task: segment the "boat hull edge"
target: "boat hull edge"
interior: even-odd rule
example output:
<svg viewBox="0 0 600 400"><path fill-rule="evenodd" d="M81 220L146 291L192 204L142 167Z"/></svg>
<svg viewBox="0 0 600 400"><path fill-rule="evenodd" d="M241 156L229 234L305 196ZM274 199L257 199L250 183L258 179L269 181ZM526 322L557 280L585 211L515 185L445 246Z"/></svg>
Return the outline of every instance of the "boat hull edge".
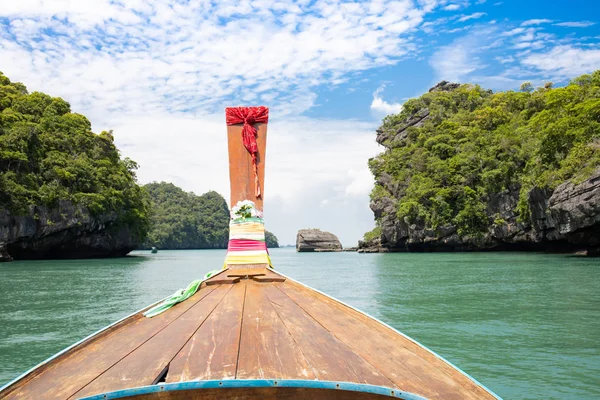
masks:
<svg viewBox="0 0 600 400"><path fill-rule="evenodd" d="M261 399L267 395L271 398L276 398L280 395L287 400L303 399L307 396L314 400L329 399L341 400L362 399L380 399L393 398L407 400L428 400L423 397L410 393L386 387L346 382L340 382L313 380L284 380L263 379L259 380L217 380L165 383L104 393L83 398L79 400L106 400L127 398L144 400L157 399L186 399L195 400L212 399L217 393L219 398L225 400L238 398L242 392L245 399Z"/></svg>

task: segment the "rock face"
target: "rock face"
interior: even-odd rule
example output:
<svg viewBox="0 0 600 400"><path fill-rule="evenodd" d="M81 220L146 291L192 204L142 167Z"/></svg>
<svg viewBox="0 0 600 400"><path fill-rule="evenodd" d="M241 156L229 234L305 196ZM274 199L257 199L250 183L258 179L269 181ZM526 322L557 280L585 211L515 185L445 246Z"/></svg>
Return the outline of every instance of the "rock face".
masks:
<svg viewBox="0 0 600 400"><path fill-rule="evenodd" d="M342 251L342 246L338 238L334 234L316 229L302 229L297 232L296 247L297 252L317 252L338 251Z"/></svg>
<svg viewBox="0 0 600 400"><path fill-rule="evenodd" d="M396 217L396 207L399 196L398 189L390 176L384 173L377 177L377 182L388 190L394 197L384 197L372 202L370 206L376 218L380 218L382 237L371 242L359 242L359 252L404 251L448 251L503 250L575 251L586 250L588 255L600 256L600 167L590 178L579 184L567 182L559 186L553 191L534 188L528 192L528 201L532 216L528 222L518 221L517 209L520 188L517 184L503 192L494 194L487 199L486 214L498 221L480 238L460 237L455 226L447 225L432 229L421 222L411 224ZM398 146L406 137L406 129L411 126L419 126L428 118L429 112L424 109L406 121L391 140L389 135L378 134L377 141L387 147Z"/></svg>
<svg viewBox="0 0 600 400"><path fill-rule="evenodd" d="M458 236L456 227L449 225L439 227L435 230L428 228L423 223L411 224L396 218L395 211L396 200L388 197L369 204L376 215L381 215L382 237L372 243L360 242L360 252L386 251L459 251L482 250L523 250L568 251L587 250L588 255L598 255L600 248L600 167L593 176L579 184L565 183L551 191L534 188L529 192L528 199L531 215L530 222L519 222L516 209L519 198L519 186L487 198L487 215L492 216L499 216L498 221L479 239Z"/></svg>
<svg viewBox="0 0 600 400"><path fill-rule="evenodd" d="M377 136L376 141L380 144L387 147L394 147L402 145L402 141L406 140L408 133L408 128L413 127L417 128L422 126L430 116L430 109L426 107L417 112L402 123L395 132L384 132L381 128L377 130ZM429 90L429 92L450 91L458 88L461 84L446 82L448 81L441 81ZM388 142L389 139L393 139L392 140Z"/></svg>
<svg viewBox="0 0 600 400"><path fill-rule="evenodd" d="M390 194L378 196L370 205L381 229L381 236L369 242L359 242L359 252L418 251L522 250L568 252L585 251L589 255L600 256L600 167L586 181L576 183L566 182L551 190L534 187L526 194L531 217L524 221L520 219L517 210L521 188L519 184L514 184L504 191L490 195L485 200L485 211L491 226L480 236L459 236L457 227L450 224L438 226L434 229L421 218L411 222L397 217L397 204L404 194L400 184L382 169L376 176L376 182ZM431 117L429 108L424 107L390 129L382 127L377 130L377 142L389 150L404 146L411 129L424 126ZM432 88L429 92L451 91L461 86L444 81ZM380 156L371 160L373 167L385 162Z"/></svg>
<svg viewBox="0 0 600 400"><path fill-rule="evenodd" d="M14 216L5 210L0 210L0 261L9 261L13 259L76 258L113 257L125 255L138 246L139 242L126 225L116 224L117 214L107 214L93 217L86 208L67 201L61 201L57 207L52 208L32 206L26 216Z"/></svg>

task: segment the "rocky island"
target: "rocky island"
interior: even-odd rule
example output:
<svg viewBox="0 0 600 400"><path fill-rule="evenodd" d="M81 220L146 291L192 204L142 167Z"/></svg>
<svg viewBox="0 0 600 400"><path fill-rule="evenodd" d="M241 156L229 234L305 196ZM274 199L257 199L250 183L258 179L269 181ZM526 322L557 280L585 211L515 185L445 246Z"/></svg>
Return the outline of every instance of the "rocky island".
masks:
<svg viewBox="0 0 600 400"><path fill-rule="evenodd" d="M296 248L297 252L325 252L342 251L342 246L340 241L334 234L318 229L302 229L298 231L296 241Z"/></svg>
<svg viewBox="0 0 600 400"><path fill-rule="evenodd" d="M136 183L136 163L128 158L121 159L113 141L112 132L92 133L90 122L85 116L71 112L69 103L62 99L37 92L29 93L23 84L12 82L0 72L0 261L8 261L12 259L75 258L121 256L136 248L145 236L148 226L148 203L143 190Z"/></svg>
<svg viewBox="0 0 600 400"><path fill-rule="evenodd" d="M358 251L464 251L483 250L586 251L588 255L600 255L600 71L576 78L565 88L553 88L551 84L535 89L525 83L519 92L511 91L494 93L477 86L441 82L420 98L407 100L401 113L386 117L377 132L377 142L387 149L368 163L377 183L371 194L370 206L376 218L376 228L366 234Z"/></svg>
<svg viewBox="0 0 600 400"><path fill-rule="evenodd" d="M218 192L210 191L201 195L197 195L192 192L186 192L172 183L164 182L153 182L143 186L150 198L150 229L146 239L140 248L147 249L154 247L161 249L226 249L228 245L230 213L226 200ZM264 237L269 248L279 247L277 237L267 230Z"/></svg>

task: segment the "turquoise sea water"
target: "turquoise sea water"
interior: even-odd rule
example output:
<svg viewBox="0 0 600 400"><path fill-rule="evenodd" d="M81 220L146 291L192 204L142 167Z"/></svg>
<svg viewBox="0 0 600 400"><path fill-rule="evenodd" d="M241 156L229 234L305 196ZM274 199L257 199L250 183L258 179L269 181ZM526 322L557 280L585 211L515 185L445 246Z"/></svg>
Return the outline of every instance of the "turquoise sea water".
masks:
<svg viewBox="0 0 600 400"><path fill-rule="evenodd" d="M352 305L382 320L437 352L506 399L600 399L600 259L526 253L368 254L344 253L297 253L292 249L275 249L271 252L274 266L283 273ZM222 265L225 252L217 250L136 252L127 258L104 260L30 261L0 264L0 386L47 357L116 320L169 294Z"/></svg>

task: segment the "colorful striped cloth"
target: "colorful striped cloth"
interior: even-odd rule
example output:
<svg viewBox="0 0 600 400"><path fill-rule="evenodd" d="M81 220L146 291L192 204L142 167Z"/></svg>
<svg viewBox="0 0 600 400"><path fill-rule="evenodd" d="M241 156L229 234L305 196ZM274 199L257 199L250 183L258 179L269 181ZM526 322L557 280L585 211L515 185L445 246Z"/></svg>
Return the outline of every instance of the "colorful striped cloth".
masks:
<svg viewBox="0 0 600 400"><path fill-rule="evenodd" d="M247 218L235 218L230 221L230 229L228 249L227 255L225 261L225 266L229 264L267 264L271 266L271 263L265 240L265 233L263 218L253 217Z"/></svg>

